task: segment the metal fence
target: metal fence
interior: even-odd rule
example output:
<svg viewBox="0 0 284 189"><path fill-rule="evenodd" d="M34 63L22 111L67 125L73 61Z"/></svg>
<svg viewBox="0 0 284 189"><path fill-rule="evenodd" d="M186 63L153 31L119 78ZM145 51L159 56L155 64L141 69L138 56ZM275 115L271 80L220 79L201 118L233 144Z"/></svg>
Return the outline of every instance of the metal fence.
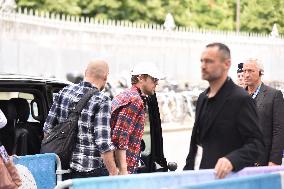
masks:
<svg viewBox="0 0 284 189"><path fill-rule="evenodd" d="M200 54L205 45L211 42L224 42L231 48L232 54L232 66L230 74L234 79L238 63L250 57L262 58L265 68L264 80L284 80L282 72L284 59L284 40L283 36L275 38L268 35L219 31L211 31L199 30L191 28L177 28L173 30L166 30L160 25L151 24L146 25L120 21L102 20L96 20L88 18L83 18L23 10L19 10L15 13L0 13L0 68L1 72L8 72L50 76L65 78L67 73L74 72L81 72L90 59L97 58L103 58L109 61L110 65L110 79L117 79L123 75L127 75L134 64L140 61L152 61L156 63L167 76L168 80L175 80L185 82L200 82Z"/></svg>
<svg viewBox="0 0 284 189"><path fill-rule="evenodd" d="M82 189L88 188L97 189L108 189L112 188L121 189L130 189L134 188L139 189L146 189L150 188L161 189L203 189L207 188L222 189L226 188L233 189L245 188L262 189L270 188L277 189L283 189L283 175L284 166L271 166L269 167L248 167L238 172L234 172L230 174L224 179L216 179L216 177L213 169L201 170L194 170L179 172L149 173L130 175L106 177L102 177L66 180L56 186L55 189L65 189L63 188Z"/></svg>

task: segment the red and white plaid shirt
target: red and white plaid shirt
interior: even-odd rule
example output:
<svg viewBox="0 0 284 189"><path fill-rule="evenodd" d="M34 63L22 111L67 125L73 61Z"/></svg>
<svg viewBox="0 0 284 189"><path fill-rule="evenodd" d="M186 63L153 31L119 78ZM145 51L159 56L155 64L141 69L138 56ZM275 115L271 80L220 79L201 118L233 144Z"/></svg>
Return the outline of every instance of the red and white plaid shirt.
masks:
<svg viewBox="0 0 284 189"><path fill-rule="evenodd" d="M135 173L138 166L140 155L140 144L143 134L144 130L145 118L145 113L144 104L142 99L140 95L141 93L136 86L132 86L131 88L124 91L119 94L113 99L112 104L111 126L112 130L112 141L116 148L123 150L126 150L126 155L127 169L129 173Z"/></svg>

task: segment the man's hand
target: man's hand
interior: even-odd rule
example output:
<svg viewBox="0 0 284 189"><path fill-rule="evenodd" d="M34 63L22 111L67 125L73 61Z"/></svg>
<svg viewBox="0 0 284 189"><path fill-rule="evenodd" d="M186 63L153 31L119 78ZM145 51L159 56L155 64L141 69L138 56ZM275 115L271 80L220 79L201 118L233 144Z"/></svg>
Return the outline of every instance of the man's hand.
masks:
<svg viewBox="0 0 284 189"><path fill-rule="evenodd" d="M109 176L113 176L118 175L118 170L112 170L114 171L109 171Z"/></svg>
<svg viewBox="0 0 284 189"><path fill-rule="evenodd" d="M122 175L127 175L128 173L127 169L126 154L126 150L122 150L118 149L115 152L115 158L117 166L119 170L119 173L117 174Z"/></svg>
<svg viewBox="0 0 284 189"><path fill-rule="evenodd" d="M269 161L268 166L277 166L279 165L272 162L270 162Z"/></svg>
<svg viewBox="0 0 284 189"><path fill-rule="evenodd" d="M123 168L125 169L120 169L118 175L128 175L128 173L127 168Z"/></svg>
<svg viewBox="0 0 284 189"><path fill-rule="evenodd" d="M108 151L103 153L102 152L101 156L106 167L108 171L110 176L117 175L118 173L118 172L115 162L113 153L114 155L114 152L112 151Z"/></svg>
<svg viewBox="0 0 284 189"><path fill-rule="evenodd" d="M233 165L231 163L227 158L223 157L221 158L219 158L215 166L215 170L216 178L221 179L228 175L233 169Z"/></svg>

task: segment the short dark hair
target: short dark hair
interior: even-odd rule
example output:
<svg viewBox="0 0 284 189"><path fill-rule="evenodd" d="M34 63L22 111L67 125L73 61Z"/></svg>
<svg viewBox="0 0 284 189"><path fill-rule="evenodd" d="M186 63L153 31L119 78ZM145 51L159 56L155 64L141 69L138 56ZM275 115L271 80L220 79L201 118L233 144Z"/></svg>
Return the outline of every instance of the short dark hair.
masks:
<svg viewBox="0 0 284 189"><path fill-rule="evenodd" d="M139 79L138 81L138 75L132 75L131 78L131 84L135 84L138 83Z"/></svg>
<svg viewBox="0 0 284 189"><path fill-rule="evenodd" d="M131 80L131 84L134 85L132 84L137 84L139 81L138 77L141 76L139 75L132 75ZM149 76L146 74L141 74L141 75L143 78L147 78Z"/></svg>
<svg viewBox="0 0 284 189"><path fill-rule="evenodd" d="M231 58L230 51L230 50L227 45L226 45L222 43L214 42L216 43L211 43L205 46L208 48L209 47L218 47L218 48L221 53L223 57L223 59L229 59Z"/></svg>

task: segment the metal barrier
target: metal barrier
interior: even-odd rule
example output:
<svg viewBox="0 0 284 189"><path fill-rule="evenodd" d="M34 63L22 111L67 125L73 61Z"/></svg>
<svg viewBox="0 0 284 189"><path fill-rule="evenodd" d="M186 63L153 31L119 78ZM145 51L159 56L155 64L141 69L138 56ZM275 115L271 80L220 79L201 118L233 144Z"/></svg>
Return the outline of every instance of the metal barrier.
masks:
<svg viewBox="0 0 284 189"><path fill-rule="evenodd" d="M66 170L62 170L61 167L61 162L59 157L55 154L51 153L46 153L48 154L41 154L22 156L15 156L13 159L14 163L22 165L28 168L28 169L32 174L36 182L38 188L41 189L48 189L53 188L62 181L62 174L68 173L70 171Z"/></svg>
<svg viewBox="0 0 284 189"><path fill-rule="evenodd" d="M72 180L73 179L69 179L69 180L64 181L58 184L55 188L56 189L62 189L71 187L73 185Z"/></svg>
<svg viewBox="0 0 284 189"><path fill-rule="evenodd" d="M225 189L223 188L230 189L279 189L283 189L284 187L284 181L282 184L282 181L284 177L284 172L280 172L278 173L264 174L245 177L233 178L232 179L218 180L212 182L194 185L191 185L179 187L170 188L173 189L209 189L207 188L214 189Z"/></svg>
<svg viewBox="0 0 284 189"><path fill-rule="evenodd" d="M190 171L179 172L157 173L142 174L121 176L107 177L88 178L82 179L75 179L64 181L60 183L56 186L56 189L62 189L70 187L74 189L92 188L93 189L107 189L111 188L122 189L134 189L132 188L141 189L150 189L148 188L162 189L189 185L198 184L203 184L201 183L216 181L213 168L208 170ZM244 176L249 176L259 174L265 174L280 171L284 171L284 166L277 166L275 167L254 167L246 168L238 172L230 174L226 179L231 178L238 178Z"/></svg>
<svg viewBox="0 0 284 189"><path fill-rule="evenodd" d="M61 182L62 180L62 176L63 174L67 174L70 173L70 169L66 170L62 170L61 161L58 155L55 154L56 158L56 163L57 167L56 171L57 179L57 184Z"/></svg>

